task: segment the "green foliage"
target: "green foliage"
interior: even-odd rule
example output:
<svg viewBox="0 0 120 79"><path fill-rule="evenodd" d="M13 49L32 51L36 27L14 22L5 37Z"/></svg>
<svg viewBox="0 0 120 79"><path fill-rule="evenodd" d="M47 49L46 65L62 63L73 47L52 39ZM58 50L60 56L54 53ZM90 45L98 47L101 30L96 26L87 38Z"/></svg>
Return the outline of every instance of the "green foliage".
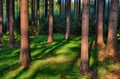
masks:
<svg viewBox="0 0 120 79"><path fill-rule="evenodd" d="M71 35L71 38L68 40L64 40L64 34L60 34L56 33L58 34L54 34L54 39L55 41L51 44L46 44L47 36L49 35L31 36L30 39L30 46L32 58L32 62L29 68L24 69L19 66L19 61L20 45L15 45L17 46L12 47L8 45L9 39L8 35L4 35L4 40L5 42L0 44L0 79L39 79L37 78L44 79L84 79L88 79L90 78L90 74L85 75L87 76L82 76L79 71L80 61L80 44L81 44L80 40L81 38L79 36ZM93 79L97 79L99 78L104 79L106 75L106 73L108 73L112 74L112 71L119 69L120 65L120 64L111 60L112 61L108 61L111 59L104 59L104 60L99 62L97 59L98 59L97 51L93 49L91 45L93 44L94 37L91 37L89 40L90 45L89 48L90 53L89 54L90 62L89 64L90 68L94 74L92 77ZM20 42L20 38L19 36L15 36L15 37L19 43Z"/></svg>

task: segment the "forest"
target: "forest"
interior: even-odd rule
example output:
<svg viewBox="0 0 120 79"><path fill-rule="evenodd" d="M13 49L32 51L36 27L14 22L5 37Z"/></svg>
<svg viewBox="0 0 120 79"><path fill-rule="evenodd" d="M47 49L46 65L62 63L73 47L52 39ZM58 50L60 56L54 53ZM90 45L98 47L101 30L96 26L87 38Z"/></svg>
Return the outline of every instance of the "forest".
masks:
<svg viewBox="0 0 120 79"><path fill-rule="evenodd" d="M120 24L119 20L120 20L120 0L0 0L0 79L120 79Z"/></svg>

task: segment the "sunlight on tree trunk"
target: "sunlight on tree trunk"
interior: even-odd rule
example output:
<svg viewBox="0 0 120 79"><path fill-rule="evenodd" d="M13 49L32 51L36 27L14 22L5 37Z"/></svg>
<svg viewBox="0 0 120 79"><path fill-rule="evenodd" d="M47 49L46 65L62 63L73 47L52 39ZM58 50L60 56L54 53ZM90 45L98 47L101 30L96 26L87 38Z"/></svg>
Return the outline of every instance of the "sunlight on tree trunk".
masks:
<svg viewBox="0 0 120 79"><path fill-rule="evenodd" d="M31 61L30 49L29 40L28 28L29 24L28 19L28 0L21 0L20 3L21 7L20 8L20 13L21 11L20 15L21 29L21 45L20 58L20 65L23 67L28 67L30 65Z"/></svg>
<svg viewBox="0 0 120 79"><path fill-rule="evenodd" d="M109 21L108 34L107 42L106 51L108 54L114 56L114 55L117 51L115 50L118 48L117 45L117 38L116 40L117 36L117 33L116 35L117 31L117 27L118 15L118 8L119 0L111 0L110 13L109 17Z"/></svg>
<svg viewBox="0 0 120 79"><path fill-rule="evenodd" d="M82 7L83 5L82 19L82 36L81 49L81 56L80 69L81 74L84 74L88 72L88 33L89 29L88 31L89 25L89 0L83 0Z"/></svg>
<svg viewBox="0 0 120 79"><path fill-rule="evenodd" d="M53 0L50 0L50 8L49 21L49 34L48 38L47 43L52 43L53 41Z"/></svg>
<svg viewBox="0 0 120 79"><path fill-rule="evenodd" d="M103 18L104 12L103 14L104 10L103 12L104 8L104 0L99 0L98 3L98 16L97 20L98 18L97 23L97 47L100 48L104 48L105 46L103 38L103 32L104 20L104 16Z"/></svg>
<svg viewBox="0 0 120 79"><path fill-rule="evenodd" d="M71 9L70 11L71 7L71 0L67 0L67 12L66 25L66 34L65 39L69 39L70 37L70 15L71 11L70 13Z"/></svg>

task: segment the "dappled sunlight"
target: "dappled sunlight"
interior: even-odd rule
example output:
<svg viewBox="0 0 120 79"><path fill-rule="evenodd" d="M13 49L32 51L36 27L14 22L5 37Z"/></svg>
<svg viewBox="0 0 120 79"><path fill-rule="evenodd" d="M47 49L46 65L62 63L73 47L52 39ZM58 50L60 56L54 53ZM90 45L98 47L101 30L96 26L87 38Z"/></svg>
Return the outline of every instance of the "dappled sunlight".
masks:
<svg viewBox="0 0 120 79"><path fill-rule="evenodd" d="M18 74L23 70L25 70L21 67L18 68L7 73L3 76L3 78L8 79L15 79L13 78L17 77Z"/></svg>

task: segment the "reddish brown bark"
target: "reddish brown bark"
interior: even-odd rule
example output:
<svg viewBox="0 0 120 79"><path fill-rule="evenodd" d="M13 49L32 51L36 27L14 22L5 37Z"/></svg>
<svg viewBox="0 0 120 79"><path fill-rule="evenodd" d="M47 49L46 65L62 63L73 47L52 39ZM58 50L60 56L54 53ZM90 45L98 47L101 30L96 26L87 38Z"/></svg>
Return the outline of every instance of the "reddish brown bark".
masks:
<svg viewBox="0 0 120 79"><path fill-rule="evenodd" d="M108 35L106 49L107 51L105 52L110 53L115 53L117 48L117 38L116 40L117 36L117 28L118 14L118 8L119 0L111 0L110 12L109 19L109 23L108 27L109 25L108 30Z"/></svg>
<svg viewBox="0 0 120 79"><path fill-rule="evenodd" d="M97 46L100 48L104 48L105 46L103 38L103 32L104 20L104 16L103 18L104 14L103 11L104 13L104 1L106 0L99 0L98 3L98 16L97 20L98 18L97 23Z"/></svg>
<svg viewBox="0 0 120 79"><path fill-rule="evenodd" d="M2 12L3 12L3 8L2 3L3 5L2 0L0 0L0 42L3 42L2 32L3 24L2 25L3 21Z"/></svg>
<svg viewBox="0 0 120 79"><path fill-rule="evenodd" d="M89 0L83 0L82 7L83 5L82 19L82 37L81 50L81 56L80 69L81 74L84 74L88 72L88 33L89 29L88 31L89 27Z"/></svg>
<svg viewBox="0 0 120 79"><path fill-rule="evenodd" d="M10 1L9 8L9 26L10 38L10 44L14 44L15 43L14 36L14 0L8 0Z"/></svg>
<svg viewBox="0 0 120 79"><path fill-rule="evenodd" d="M20 58L20 65L23 67L28 67L30 65L31 61L30 49L29 40L28 27L29 29L28 25L29 27L28 16L28 0L20 0L20 6L21 4L20 11L20 20L21 24L20 22L21 28L21 45Z"/></svg>
<svg viewBox="0 0 120 79"><path fill-rule="evenodd" d="M52 43L53 41L53 0L50 0L50 1L49 5L50 3L50 7L49 11L50 9L49 20L49 34L48 38L47 43Z"/></svg>
<svg viewBox="0 0 120 79"><path fill-rule="evenodd" d="M70 13L71 9L70 11L71 7L71 0L67 0L67 12L66 25L66 32L65 39L69 39L70 35Z"/></svg>

